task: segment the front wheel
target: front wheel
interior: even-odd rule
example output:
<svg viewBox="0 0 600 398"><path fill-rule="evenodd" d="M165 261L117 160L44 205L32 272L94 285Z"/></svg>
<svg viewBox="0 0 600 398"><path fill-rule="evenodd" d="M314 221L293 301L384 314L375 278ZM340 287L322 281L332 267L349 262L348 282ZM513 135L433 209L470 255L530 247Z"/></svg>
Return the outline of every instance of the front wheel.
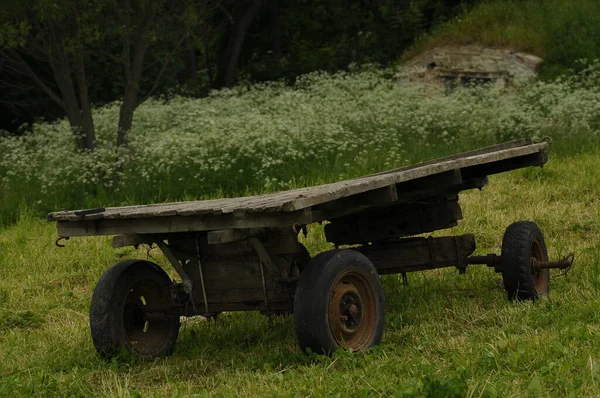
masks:
<svg viewBox="0 0 600 398"><path fill-rule="evenodd" d="M156 357L171 355L178 335L180 323L179 317L167 315L171 300L169 288L172 282L163 269L151 262L139 260L128 260L116 264L103 274L93 292L90 311L90 326L93 342L97 351L106 359L118 355L123 348L128 351L135 357L145 360L150 360Z"/></svg>
<svg viewBox="0 0 600 398"><path fill-rule="evenodd" d="M362 254L353 250L332 250L318 255L308 263L301 276L294 298L295 331L302 350L308 349L321 354L331 354L339 348L349 349L353 351L365 350L380 343L384 328L385 308L383 288L377 272L372 263Z"/></svg>
<svg viewBox="0 0 600 398"><path fill-rule="evenodd" d="M532 257L541 263L549 260L543 234L535 223L528 221L520 221L512 224L507 228L503 238L501 251L502 265L502 275L504 284L509 300L534 300L548 295L550 275L549 269L536 270L533 266Z"/></svg>

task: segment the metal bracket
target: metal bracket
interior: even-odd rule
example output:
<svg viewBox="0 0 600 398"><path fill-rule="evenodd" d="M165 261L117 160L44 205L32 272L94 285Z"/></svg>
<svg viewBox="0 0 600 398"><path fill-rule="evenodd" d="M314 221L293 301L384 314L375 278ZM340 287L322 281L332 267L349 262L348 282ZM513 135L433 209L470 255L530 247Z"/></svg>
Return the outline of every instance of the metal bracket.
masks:
<svg viewBox="0 0 600 398"><path fill-rule="evenodd" d="M278 274L279 270L276 266L271 257L258 238L254 237L250 237L249 241L253 246L256 252L259 256L259 263L262 282L265 305L269 310L268 296L263 264L265 264L270 268Z"/></svg>
<svg viewBox="0 0 600 398"><path fill-rule="evenodd" d="M157 244L167 258L178 274L181 278L185 294L186 293L191 295L193 283L191 279L187 274L175 256L172 252L169 246L162 240L158 240Z"/></svg>
<svg viewBox="0 0 600 398"><path fill-rule="evenodd" d="M255 250L262 262L266 264L271 270L280 275L280 271L271 257L259 239L255 237L250 237L249 241L253 246Z"/></svg>
<svg viewBox="0 0 600 398"><path fill-rule="evenodd" d="M202 291L203 299L205 306L205 310L208 315L209 311L206 291L205 286L203 273L201 260L200 241L199 237L197 237L196 240L196 251L200 278Z"/></svg>
<svg viewBox="0 0 600 398"><path fill-rule="evenodd" d="M60 237L55 241L55 245L60 248L64 248L66 245L59 242L63 241L68 241L69 239L69 237Z"/></svg>
<svg viewBox="0 0 600 398"><path fill-rule="evenodd" d="M457 263L456 267L458 268L460 274L464 274L466 271L467 265L461 255L459 243L459 239L456 235L454 238L454 243L456 251Z"/></svg>

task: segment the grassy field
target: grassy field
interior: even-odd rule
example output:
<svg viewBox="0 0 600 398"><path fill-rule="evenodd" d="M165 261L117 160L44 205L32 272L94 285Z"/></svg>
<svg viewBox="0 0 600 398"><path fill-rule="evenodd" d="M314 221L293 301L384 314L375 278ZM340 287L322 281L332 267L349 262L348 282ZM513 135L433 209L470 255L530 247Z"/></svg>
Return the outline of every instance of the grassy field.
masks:
<svg viewBox="0 0 600 398"><path fill-rule="evenodd" d="M588 153L565 157L553 156L546 167L517 171L492 177L489 187L460 195L465 218L451 233L475 232L478 242L478 253L498 252L504 229L515 220L535 220L545 233L551 257L556 258L570 251L576 252L576 264L566 276L553 271L550 297L534 303L511 303L506 300L500 276L483 266L472 266L464 276L452 269L410 274L407 287L395 276L383 277L387 303L387 323L382 345L364 356L339 352L331 358L301 354L296 344L291 317L270 319L254 313L224 313L216 322L197 318L184 320L174 356L149 363L105 362L96 356L88 330L88 310L92 290L103 270L121 259L150 256L166 266L159 252L129 249L112 249L108 238L71 239L65 249L54 248L55 226L23 212L18 222L0 232L0 396L317 396L467 396L471 397L522 396L598 396L600 392L600 185L598 174L600 150ZM329 248L321 236L321 227L312 227L305 242L312 254Z"/></svg>
<svg viewBox="0 0 600 398"><path fill-rule="evenodd" d="M597 172L600 159L600 63L595 62L579 73L551 82L535 82L517 89L501 90L490 87L461 88L447 96L427 96L418 88L394 82L389 72L369 69L333 75L311 74L289 87L276 83L223 91L201 100L178 98L168 103L149 101L137 111L131 139L132 152L116 154L113 134L119 104L93 110L99 139L96 153L76 153L66 122L36 125L23 137L0 136L0 396L389 396L600 396L600 179ZM479 253L498 252L504 229L516 220L534 220L543 229L553 259L575 251L577 264L567 276L554 272L550 297L535 303L508 303L499 276L484 267L473 267L462 277L453 269L409 275L409 285L404 287L396 276L383 277L387 303L387 324L382 346L362 356L339 352L331 358L303 355L296 345L292 317L271 319L255 314L223 314L216 323L199 318L184 320L174 356L149 363L105 362L96 356L87 326L91 293L102 272L122 258L151 258L167 266L158 251L112 249L108 238L71 239L63 250L55 247L56 229L40 217L51 210L259 193L343 179L515 138L553 136L550 162L544 169L528 169L492 177L490 187L461 195L465 219L451 233L476 233ZM305 243L313 255L328 248L319 227L312 227Z"/></svg>

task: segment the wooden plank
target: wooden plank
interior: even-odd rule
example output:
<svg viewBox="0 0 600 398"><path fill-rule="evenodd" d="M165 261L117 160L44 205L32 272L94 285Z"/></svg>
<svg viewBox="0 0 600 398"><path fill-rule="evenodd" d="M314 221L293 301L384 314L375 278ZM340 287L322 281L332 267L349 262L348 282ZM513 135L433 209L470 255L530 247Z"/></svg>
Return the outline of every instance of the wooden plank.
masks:
<svg viewBox="0 0 600 398"><path fill-rule="evenodd" d="M259 257L252 245L248 242L235 242L231 244L203 246L206 248L201 250L201 261L203 278L208 306L208 311L214 311L213 304L222 303L267 303L281 301L289 301L291 296L283 290L279 283L281 276L279 268L289 270L289 262L278 256L270 257L274 263L269 266L263 266L262 271ZM198 257L193 257L183 267L194 283L192 292L196 306L203 306L204 302ZM169 242L174 252L189 251L186 247L192 242L184 242L175 240Z"/></svg>
<svg viewBox="0 0 600 398"><path fill-rule="evenodd" d="M102 219L127 219L156 217L191 216L206 214L231 214L242 215L252 213L281 212L294 212L302 209L375 190L417 179L454 170L467 169L474 177L487 173L494 173L530 165L541 165L547 160L545 153L548 147L547 143L510 147L527 141L519 141L498 146L492 148L510 148L497 150L483 149L456 156L364 177L314 187L302 188L268 195L243 198L216 199L207 201L186 202L112 208L108 208L103 212L90 215L91 221ZM51 213L48 218L52 221L75 221L84 219L79 211Z"/></svg>
<svg viewBox="0 0 600 398"><path fill-rule="evenodd" d="M318 206L319 210L336 210L351 209L371 207L390 204L396 202L398 199L398 193L395 184L381 188L361 193L356 195L348 196L332 201L326 202Z"/></svg>
<svg viewBox="0 0 600 398"><path fill-rule="evenodd" d="M149 234L172 233L229 229L278 227L286 227L296 224L306 225L313 222L311 210L307 209L291 213L271 214L258 213L245 219L240 219L230 214L226 215L191 216L185 217L176 216L166 217L139 218L125 219L102 219L90 221L58 221L58 231L60 237L107 235L132 234Z"/></svg>
<svg viewBox="0 0 600 398"><path fill-rule="evenodd" d="M425 166L419 165L417 167L399 172L363 177L358 179L343 181L327 185L326 189L322 189L314 193L292 203L286 204L286 209L292 210L315 205L328 201L382 187L389 184L402 182L444 172L450 170L496 162L511 158L539 152L547 149L547 143L541 143L532 145L525 147L519 147L501 151L476 155L449 161L431 163Z"/></svg>
<svg viewBox="0 0 600 398"><path fill-rule="evenodd" d="M395 169L374 174L372 175L378 175L401 172L414 168L421 167L436 163L456 160L461 158L470 157L478 155L482 155L491 153L531 145L533 140L525 138L526 139L518 139L503 143L477 149L446 157L431 160L412 165L410 165Z"/></svg>
<svg viewBox="0 0 600 398"><path fill-rule="evenodd" d="M468 179L477 178L530 166L542 165L546 163L548 159L546 152L538 152L536 153L528 154L512 158L505 159L492 163L484 164L475 166L465 167L462 171L464 178Z"/></svg>
<svg viewBox="0 0 600 398"><path fill-rule="evenodd" d="M460 169L455 169L440 173L406 181L396 184L396 190L398 193L398 199L405 197L411 193L423 191L430 189L440 189L441 187L456 186L460 185L463 181L462 175Z"/></svg>

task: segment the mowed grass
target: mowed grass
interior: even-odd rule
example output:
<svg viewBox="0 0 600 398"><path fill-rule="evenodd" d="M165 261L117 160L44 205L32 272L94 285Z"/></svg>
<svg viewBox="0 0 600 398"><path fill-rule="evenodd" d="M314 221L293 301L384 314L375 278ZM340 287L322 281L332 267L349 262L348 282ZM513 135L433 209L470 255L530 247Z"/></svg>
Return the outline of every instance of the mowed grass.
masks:
<svg viewBox="0 0 600 398"><path fill-rule="evenodd" d="M63 249L55 248L55 226L25 213L17 224L0 231L0 396L342 396L546 396L599 396L600 390L600 181L597 170L600 151L566 158L553 157L544 168L527 169L493 176L489 187L460 194L465 217L456 228L436 234L475 233L480 254L499 251L504 228L516 220L533 220L543 229L552 259L574 251L577 263L567 275L553 271L550 297L534 303L507 302L500 275L484 266L471 266L464 276L452 269L409 274L409 286L403 286L398 276L383 277L387 305L386 328L382 345L362 356L339 351L332 358L301 354L295 339L292 317L267 318L257 313L223 313L216 322L194 317L183 321L175 353L171 357L147 363L103 361L96 355L87 325L91 292L100 275L112 264L126 258L153 258L166 268L166 260L156 251L111 248L109 237L71 239ZM312 254L331 248L322 237L322 227L313 226L305 243Z"/></svg>

